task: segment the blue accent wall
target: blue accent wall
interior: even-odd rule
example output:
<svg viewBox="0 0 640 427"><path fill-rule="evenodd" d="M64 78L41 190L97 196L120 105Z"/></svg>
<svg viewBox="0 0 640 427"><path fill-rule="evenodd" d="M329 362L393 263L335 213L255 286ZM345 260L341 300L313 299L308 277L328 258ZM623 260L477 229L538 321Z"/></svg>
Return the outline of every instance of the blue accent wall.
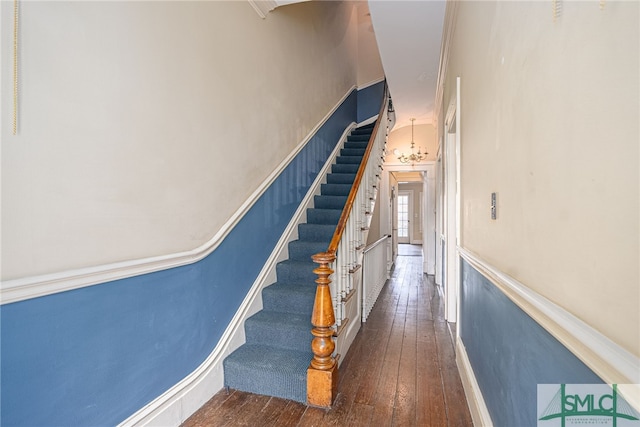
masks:
<svg viewBox="0 0 640 427"><path fill-rule="evenodd" d="M602 380L557 340L515 304L493 284L463 259L461 263L460 333L476 378L495 427L524 427L537 425L537 384L589 384L602 383Z"/></svg>
<svg viewBox="0 0 640 427"><path fill-rule="evenodd" d="M358 99L357 100L357 123L361 123L366 120L378 114L383 101L384 91L384 86L385 82L382 81L362 89L357 92Z"/></svg>
<svg viewBox="0 0 640 427"><path fill-rule="evenodd" d="M1 425L8 426L116 425L176 384L200 365L216 346L313 181L348 125L356 120L359 96L354 90L241 220L215 251L201 261L190 265L5 305L0 307L1 355Z"/></svg>

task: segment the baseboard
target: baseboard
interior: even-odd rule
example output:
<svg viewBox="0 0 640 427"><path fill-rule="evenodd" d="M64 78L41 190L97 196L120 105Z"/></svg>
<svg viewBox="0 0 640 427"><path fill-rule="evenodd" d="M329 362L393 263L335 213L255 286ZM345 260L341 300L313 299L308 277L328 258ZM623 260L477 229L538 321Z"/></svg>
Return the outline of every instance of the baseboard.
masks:
<svg viewBox="0 0 640 427"><path fill-rule="evenodd" d="M219 342L209 356L194 372L150 403L122 422L119 426L134 426L179 425L183 422L222 388L224 383L223 359L245 342L243 322L262 308L261 292L264 287L276 281L275 270L276 264L288 257L287 243L297 238L297 225L306 219L306 209L313 205L313 196L320 193L321 185L355 123L351 123L345 130L340 140L316 178L296 211L265 265L240 306Z"/></svg>
<svg viewBox="0 0 640 427"><path fill-rule="evenodd" d="M359 123L357 123L357 127L359 127L367 125L373 123L377 121L379 115L377 113L376 115L369 118Z"/></svg>
<svg viewBox="0 0 640 427"><path fill-rule="evenodd" d="M384 75L383 77L379 78L376 79L364 84L358 86L357 89L359 90L363 90L369 87L377 84L384 81L385 79Z"/></svg>
<svg viewBox="0 0 640 427"><path fill-rule="evenodd" d="M474 427L491 427L493 424L474 373L469 360L462 340L458 337L456 344L456 362L463 386L469 409L472 417Z"/></svg>

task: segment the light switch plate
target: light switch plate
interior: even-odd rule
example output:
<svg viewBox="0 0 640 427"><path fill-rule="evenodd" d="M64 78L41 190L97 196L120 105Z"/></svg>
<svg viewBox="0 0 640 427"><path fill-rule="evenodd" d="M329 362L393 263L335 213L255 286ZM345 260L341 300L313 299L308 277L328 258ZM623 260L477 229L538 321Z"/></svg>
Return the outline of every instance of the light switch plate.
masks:
<svg viewBox="0 0 640 427"><path fill-rule="evenodd" d="M497 194L498 193L495 192L491 193L491 217L492 221L497 219Z"/></svg>

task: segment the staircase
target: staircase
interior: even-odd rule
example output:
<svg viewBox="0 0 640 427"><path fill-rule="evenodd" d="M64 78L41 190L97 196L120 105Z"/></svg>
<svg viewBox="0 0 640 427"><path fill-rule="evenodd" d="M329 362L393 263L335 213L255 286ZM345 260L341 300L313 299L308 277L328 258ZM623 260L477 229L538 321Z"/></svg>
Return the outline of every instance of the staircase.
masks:
<svg viewBox="0 0 640 427"><path fill-rule="evenodd" d="M299 239L288 243L289 259L279 263L276 268L277 281L262 290L263 309L244 322L246 342L223 361L225 387L253 393L278 397L307 403L307 369L313 356L311 349L311 318L316 290L316 275L312 271L318 266L311 259L312 255L326 250L333 235L350 191L375 124L374 123L353 130L327 176L327 183L321 185L321 194L314 197L314 208L307 209L307 222L298 225Z"/></svg>

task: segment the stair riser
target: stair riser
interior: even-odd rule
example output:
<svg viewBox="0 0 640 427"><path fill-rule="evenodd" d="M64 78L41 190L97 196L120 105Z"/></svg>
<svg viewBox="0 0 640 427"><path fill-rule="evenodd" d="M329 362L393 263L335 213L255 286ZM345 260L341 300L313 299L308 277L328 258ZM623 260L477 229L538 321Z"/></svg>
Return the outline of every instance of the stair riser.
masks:
<svg viewBox="0 0 640 427"><path fill-rule="evenodd" d="M370 138L370 135L363 134L365 135L351 135L347 137L347 142L354 142L356 141L360 142L365 141L363 142L368 142Z"/></svg>
<svg viewBox="0 0 640 427"><path fill-rule="evenodd" d="M346 142L344 145L344 149L366 149L368 145L368 142Z"/></svg>
<svg viewBox="0 0 640 427"><path fill-rule="evenodd" d="M354 164L358 165L362 162L362 157L356 156L341 156L336 159L336 163L339 164Z"/></svg>
<svg viewBox="0 0 640 427"><path fill-rule="evenodd" d="M356 174L333 173L327 175L327 183L330 184L353 184Z"/></svg>
<svg viewBox="0 0 640 427"><path fill-rule="evenodd" d="M277 397L306 403L307 391L307 369L313 354L309 351L288 351L267 346L249 345L245 344L225 359L223 363L224 373L224 386L241 391Z"/></svg>
<svg viewBox="0 0 640 427"><path fill-rule="evenodd" d="M317 267L311 260L308 265L305 264L304 266L281 263L277 264L276 271L278 281L286 283L297 283L303 285L312 285L317 277L312 271Z"/></svg>
<svg viewBox="0 0 640 427"><path fill-rule="evenodd" d="M283 399L291 400L306 404L306 375L300 375L288 378L283 381L279 371L273 372L266 372L262 369L254 369L245 366L228 363L224 366L225 376L225 386L235 390L262 395L272 396ZM260 378L263 380L256 380ZM284 384L278 384L284 382Z"/></svg>
<svg viewBox="0 0 640 427"><path fill-rule="evenodd" d="M277 289L277 284L271 285L263 289L262 293L263 305L263 309L281 312L286 312L298 314L306 314L311 315L315 298L316 283L307 285L299 285L297 292L289 291L287 292Z"/></svg>
<svg viewBox="0 0 640 427"><path fill-rule="evenodd" d="M357 156L361 157L365 154L366 148L345 148L341 149L340 154L342 156Z"/></svg>
<svg viewBox="0 0 640 427"><path fill-rule="evenodd" d="M359 166L360 165L354 164L339 164L337 163L332 165L331 169L333 173L341 173L356 174L358 170Z"/></svg>
<svg viewBox="0 0 640 427"><path fill-rule="evenodd" d="M322 224L337 224L339 220L342 210L340 209L307 209L307 223Z"/></svg>
<svg viewBox="0 0 640 427"><path fill-rule="evenodd" d="M329 245L330 239L329 237L326 241L316 242L311 242L302 240L298 240L290 242L288 246L289 252L289 259L301 261L311 261L311 256L317 253L326 251Z"/></svg>
<svg viewBox="0 0 640 427"><path fill-rule="evenodd" d="M336 226L329 224L330 225L322 224L300 224L298 227L299 239L307 241L320 241L325 242L330 241L335 231Z"/></svg>
<svg viewBox="0 0 640 427"><path fill-rule="evenodd" d="M311 345L311 341L313 337L310 332L313 326L309 323L308 327L304 331L294 327L288 327L280 328L276 331L273 326L268 324L252 323L247 321L245 324L245 330L246 342L252 344L258 344L274 346L285 349L301 351L309 350ZM309 313L309 318L312 316Z"/></svg>
<svg viewBox="0 0 640 427"><path fill-rule="evenodd" d="M344 196L348 196L352 188L352 184L321 184L321 194L323 195Z"/></svg>
<svg viewBox="0 0 640 427"><path fill-rule="evenodd" d="M337 209L342 210L346 202L347 198L346 196L324 196L314 196L314 206L319 209Z"/></svg>

